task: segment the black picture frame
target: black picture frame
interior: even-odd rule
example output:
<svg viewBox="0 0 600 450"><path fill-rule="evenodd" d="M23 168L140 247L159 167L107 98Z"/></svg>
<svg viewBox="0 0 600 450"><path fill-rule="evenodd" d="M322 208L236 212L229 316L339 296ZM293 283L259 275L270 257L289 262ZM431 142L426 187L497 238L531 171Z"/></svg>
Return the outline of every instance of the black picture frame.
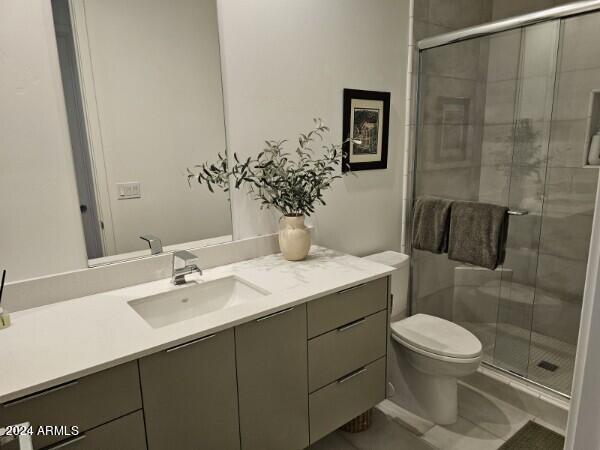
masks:
<svg viewBox="0 0 600 450"><path fill-rule="evenodd" d="M353 171L383 169L387 169L389 126L390 102L391 95L390 92L369 91L353 89L344 89L343 94L343 136L342 157L343 161L342 172ZM379 159L371 161L352 161L351 149L355 147L348 140L351 136L354 124L350 123L353 116L356 123L356 119L353 115L352 105L355 100L369 100L381 102L381 109L379 109L377 126L381 126L381 139L376 139L375 146L381 145L379 155ZM366 148L365 155L372 154L372 144L363 144L362 147ZM371 123L364 120L363 124ZM384 116L382 121L379 114Z"/></svg>

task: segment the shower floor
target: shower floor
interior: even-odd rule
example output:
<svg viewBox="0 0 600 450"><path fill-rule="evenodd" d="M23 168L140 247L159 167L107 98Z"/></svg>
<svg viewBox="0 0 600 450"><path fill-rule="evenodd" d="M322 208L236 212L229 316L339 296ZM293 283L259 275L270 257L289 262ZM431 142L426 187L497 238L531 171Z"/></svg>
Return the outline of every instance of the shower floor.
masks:
<svg viewBox="0 0 600 450"><path fill-rule="evenodd" d="M484 323L460 322L459 324L469 330L479 338L483 345L484 361L491 364L514 372L535 382L570 396L573 375L576 350L576 345L566 343L560 340L505 323ZM538 367L541 362L546 362L558 367L553 371Z"/></svg>

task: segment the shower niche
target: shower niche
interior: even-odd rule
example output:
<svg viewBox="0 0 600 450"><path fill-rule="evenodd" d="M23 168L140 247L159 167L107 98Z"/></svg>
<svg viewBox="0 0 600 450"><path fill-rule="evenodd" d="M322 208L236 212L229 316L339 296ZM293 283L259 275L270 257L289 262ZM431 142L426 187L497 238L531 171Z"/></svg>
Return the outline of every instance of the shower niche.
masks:
<svg viewBox="0 0 600 450"><path fill-rule="evenodd" d="M590 94L587 123L586 128L587 133L583 150L583 167L590 168L600 168L600 89L594 89Z"/></svg>

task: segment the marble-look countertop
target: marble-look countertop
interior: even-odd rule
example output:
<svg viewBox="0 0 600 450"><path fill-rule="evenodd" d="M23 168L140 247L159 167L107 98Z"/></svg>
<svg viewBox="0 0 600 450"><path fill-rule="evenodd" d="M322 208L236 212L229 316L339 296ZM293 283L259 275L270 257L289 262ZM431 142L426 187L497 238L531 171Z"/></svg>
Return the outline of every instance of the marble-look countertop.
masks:
<svg viewBox="0 0 600 450"><path fill-rule="evenodd" d="M287 262L280 253L206 270L202 276L195 274L187 277L200 283L228 276L235 275L271 293L258 299L159 328L153 328L128 305L130 300L182 288L173 286L169 278L21 311L11 315L12 325L8 328L0 330L0 403L5 402L118 365L197 338L223 330L279 310L309 301L327 294L390 274L395 269L374 262L313 245L307 260L299 262Z"/></svg>

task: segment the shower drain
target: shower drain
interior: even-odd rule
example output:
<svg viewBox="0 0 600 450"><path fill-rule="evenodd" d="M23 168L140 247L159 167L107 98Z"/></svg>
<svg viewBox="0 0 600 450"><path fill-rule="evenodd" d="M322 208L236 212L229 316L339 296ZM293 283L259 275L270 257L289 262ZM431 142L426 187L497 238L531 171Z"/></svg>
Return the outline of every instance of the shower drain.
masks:
<svg viewBox="0 0 600 450"><path fill-rule="evenodd" d="M559 367L559 366L544 360L543 360L537 364L537 366L548 371L555 372Z"/></svg>

